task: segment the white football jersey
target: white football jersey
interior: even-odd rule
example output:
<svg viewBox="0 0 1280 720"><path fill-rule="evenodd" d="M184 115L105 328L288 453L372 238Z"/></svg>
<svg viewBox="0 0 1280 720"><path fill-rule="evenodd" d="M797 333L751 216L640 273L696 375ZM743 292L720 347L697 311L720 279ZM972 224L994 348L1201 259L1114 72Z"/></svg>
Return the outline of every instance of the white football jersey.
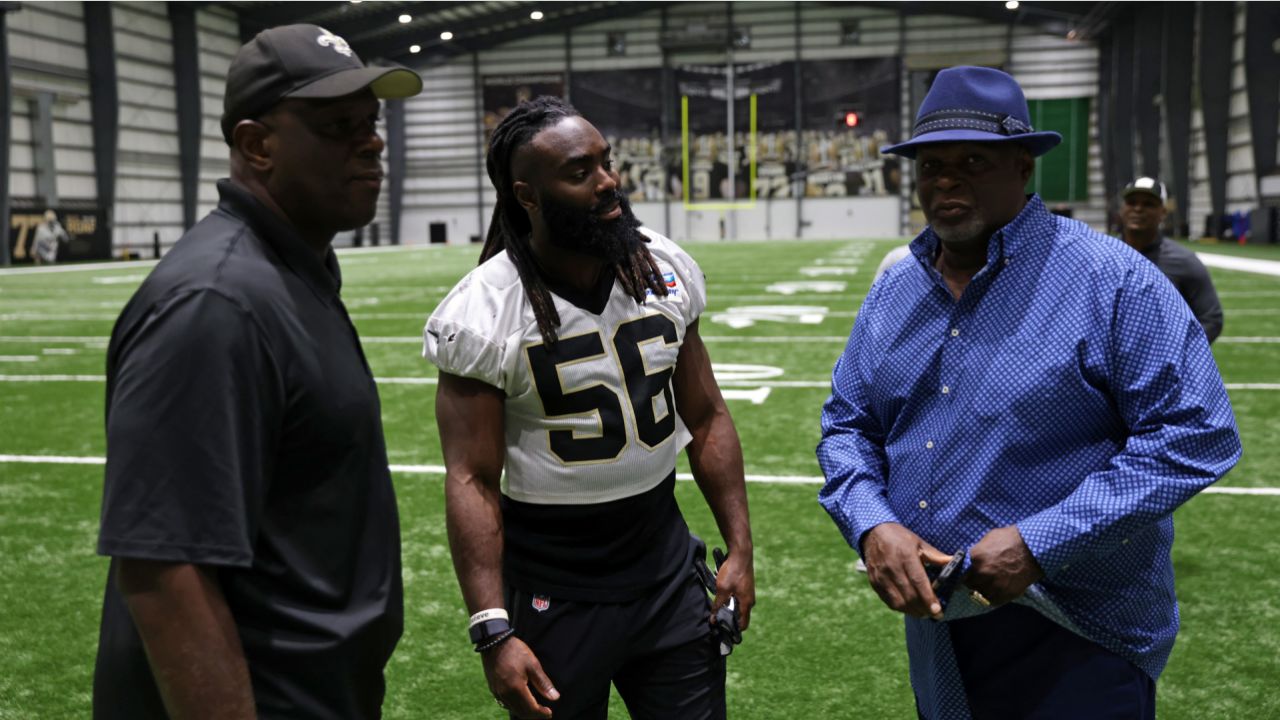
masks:
<svg viewBox="0 0 1280 720"><path fill-rule="evenodd" d="M448 373L480 380L504 391L506 447L502 491L513 500L542 504L593 504L634 496L656 487L674 468L677 455L690 438L674 407L671 377L687 329L706 306L705 280L695 261L674 242L645 228L640 229L651 241L646 245L662 272L669 294L662 298L649 293L643 305L637 304L615 278L607 303L599 316L551 292L560 320L555 345L545 345L517 271L504 251L464 276L426 321L423 356Z"/></svg>

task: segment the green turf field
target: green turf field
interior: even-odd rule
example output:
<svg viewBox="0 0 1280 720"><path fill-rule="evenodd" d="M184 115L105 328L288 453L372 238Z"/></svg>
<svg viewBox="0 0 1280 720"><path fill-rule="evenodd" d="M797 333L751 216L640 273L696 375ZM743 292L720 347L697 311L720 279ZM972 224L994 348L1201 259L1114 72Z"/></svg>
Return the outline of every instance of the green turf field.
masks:
<svg viewBox="0 0 1280 720"><path fill-rule="evenodd" d="M901 240L875 242L808 241L688 245L709 278L710 305L701 327L725 390L742 396L729 401L744 445L753 523L759 599L750 632L729 663L729 712L736 718L914 718L899 616L883 607L862 576L853 572L854 556L816 501L818 414L831 370L879 258ZM105 346L115 316L150 266L120 266L64 272L0 274L0 596L0 719L87 717L106 562L94 554L101 491ZM467 617L453 576L444 534L440 452L432 414L434 369L420 359L420 334L424 318L477 257L478 247L401 249L343 254L344 295L380 384L390 458L396 470L403 534L407 629L388 670L388 718L498 718L464 631ZM1174 552L1184 627L1158 691L1161 718L1280 718L1280 535L1280 494L1205 494L1177 512L1178 539ZM1280 276L1212 270L1227 315L1224 336L1214 347L1244 437L1245 457L1221 485L1248 488L1280 488ZM676 490L692 529L715 542L714 522L691 482ZM1280 260L1278 249L1196 245L1194 249ZM86 464L19 461L15 456L85 458ZM787 309L719 315L753 305ZM783 477L814 482L767 482ZM615 717L626 717L615 697Z"/></svg>

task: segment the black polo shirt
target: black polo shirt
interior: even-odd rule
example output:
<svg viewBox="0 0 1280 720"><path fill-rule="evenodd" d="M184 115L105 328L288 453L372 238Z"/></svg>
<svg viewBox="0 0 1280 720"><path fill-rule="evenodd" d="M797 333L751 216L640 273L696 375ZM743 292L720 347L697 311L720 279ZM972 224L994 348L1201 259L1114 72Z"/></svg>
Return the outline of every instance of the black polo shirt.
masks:
<svg viewBox="0 0 1280 720"><path fill-rule="evenodd" d="M383 436L377 390L354 328L339 297L340 275L331 249L323 262L287 224L238 185L219 181L220 206L189 231L153 270L124 309L113 330L107 358L107 465L98 552L104 555L198 564L214 569L240 633L261 718L370 718L379 716L384 692L383 669L402 632L403 616L398 517ZM114 558L105 597L94 686L95 718L165 718L140 640L116 583Z"/></svg>
<svg viewBox="0 0 1280 720"><path fill-rule="evenodd" d="M1170 281L1184 299L1201 325L1210 344L1221 334L1224 324L1222 307L1207 269L1191 250L1175 242L1158 236L1155 241L1139 251L1149 260L1155 264Z"/></svg>

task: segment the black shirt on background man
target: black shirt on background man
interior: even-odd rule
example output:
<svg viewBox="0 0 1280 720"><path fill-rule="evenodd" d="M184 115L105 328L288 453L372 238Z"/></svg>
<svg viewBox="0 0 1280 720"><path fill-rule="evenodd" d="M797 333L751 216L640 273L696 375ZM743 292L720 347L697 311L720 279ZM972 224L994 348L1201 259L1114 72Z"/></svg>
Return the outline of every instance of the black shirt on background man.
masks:
<svg viewBox="0 0 1280 720"><path fill-rule="evenodd" d="M1147 177L1141 177L1128 184L1122 194L1123 203L1121 213L1123 240L1153 262L1166 276L1184 299L1203 328L1210 344L1221 334L1223 326L1223 312L1209 273L1194 252L1161 236L1160 229L1166 214L1167 190L1160 181Z"/></svg>

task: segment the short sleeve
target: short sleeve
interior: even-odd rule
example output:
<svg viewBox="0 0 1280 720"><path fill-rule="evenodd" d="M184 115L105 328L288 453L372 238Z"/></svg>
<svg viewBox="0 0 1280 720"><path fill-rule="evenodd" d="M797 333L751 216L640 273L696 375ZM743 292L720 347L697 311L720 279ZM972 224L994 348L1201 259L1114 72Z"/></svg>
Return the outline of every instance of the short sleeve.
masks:
<svg viewBox="0 0 1280 720"><path fill-rule="evenodd" d="M475 281L474 274L461 281L441 303L427 321L424 331L423 356L443 372L482 381L500 389L505 389L503 369L503 346L474 328L473 317L486 315L485 307L493 305L492 299L485 297L485 285ZM491 319L495 313L489 312Z"/></svg>
<svg viewBox="0 0 1280 720"><path fill-rule="evenodd" d="M689 302L685 303L686 322L690 324L697 320L706 308L707 300L705 275L695 260L674 241L652 232L646 232L655 246L659 249L659 255L671 264L679 280L678 286L682 286Z"/></svg>
<svg viewBox="0 0 1280 720"><path fill-rule="evenodd" d="M280 371L259 328L247 312L212 290L201 290L167 298L134 324L117 326L110 359L107 416L107 457L98 551L102 555L202 564L247 567L253 563L253 550L283 422L285 397Z"/></svg>

